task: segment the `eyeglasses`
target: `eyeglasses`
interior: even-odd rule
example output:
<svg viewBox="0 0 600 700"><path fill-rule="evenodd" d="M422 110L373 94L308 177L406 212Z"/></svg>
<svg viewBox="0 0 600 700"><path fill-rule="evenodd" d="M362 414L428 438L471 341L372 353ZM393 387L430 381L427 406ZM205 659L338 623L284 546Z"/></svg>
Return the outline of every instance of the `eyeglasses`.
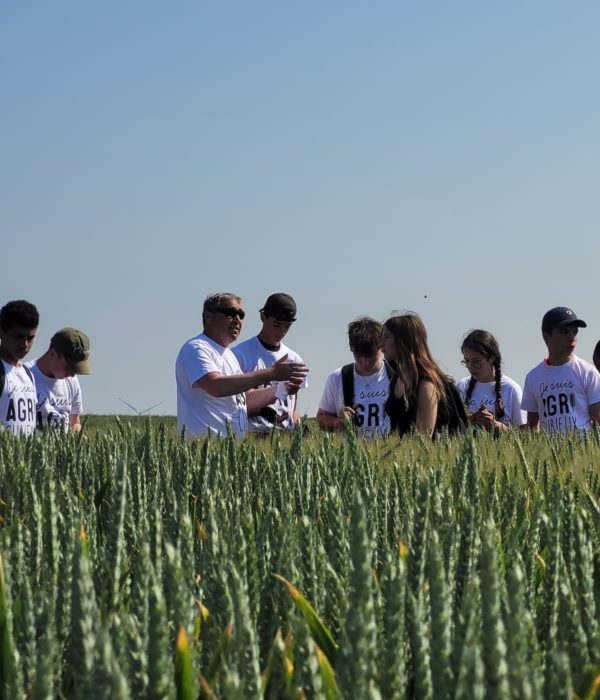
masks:
<svg viewBox="0 0 600 700"><path fill-rule="evenodd" d="M462 365L467 368L470 366L474 369L478 369L481 368L483 361L484 363L484 358L472 358L471 360L463 359L461 362Z"/></svg>
<svg viewBox="0 0 600 700"><path fill-rule="evenodd" d="M242 321L245 317L245 310L231 307L222 307L220 308L213 308L208 310L214 312L219 312L231 318L238 317Z"/></svg>

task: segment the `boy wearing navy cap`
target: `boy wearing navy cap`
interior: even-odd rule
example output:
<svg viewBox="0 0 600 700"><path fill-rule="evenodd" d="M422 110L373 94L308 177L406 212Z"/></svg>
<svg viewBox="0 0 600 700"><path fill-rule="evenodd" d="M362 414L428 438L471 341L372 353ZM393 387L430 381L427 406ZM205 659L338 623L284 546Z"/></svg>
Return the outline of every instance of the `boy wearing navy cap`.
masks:
<svg viewBox="0 0 600 700"><path fill-rule="evenodd" d="M555 307L545 314L542 321L542 334L548 350L548 356L527 374L524 387L521 409L527 411L527 424L530 429L537 430L542 429L551 433L563 433L573 430L587 430L600 423L600 373L589 363L574 354L577 341L578 329L588 327L569 307Z"/></svg>

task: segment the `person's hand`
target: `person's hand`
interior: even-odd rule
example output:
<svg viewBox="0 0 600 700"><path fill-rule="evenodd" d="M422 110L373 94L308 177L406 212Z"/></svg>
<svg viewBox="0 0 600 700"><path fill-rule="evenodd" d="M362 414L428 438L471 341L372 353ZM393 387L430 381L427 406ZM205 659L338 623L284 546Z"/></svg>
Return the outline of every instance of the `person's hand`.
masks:
<svg viewBox="0 0 600 700"><path fill-rule="evenodd" d="M288 395L293 395L297 394L299 390L302 386L304 382L304 379L297 378L289 380L286 385Z"/></svg>
<svg viewBox="0 0 600 700"><path fill-rule="evenodd" d="M343 406L338 413L338 417L343 421L346 417L350 419L351 422L353 422L356 415L356 411L354 407L350 406Z"/></svg>
<svg viewBox="0 0 600 700"><path fill-rule="evenodd" d="M472 414L471 419L472 423L477 426L488 430L493 428L495 424L495 419L494 415L488 410L482 407L480 407L477 411Z"/></svg>
<svg viewBox="0 0 600 700"><path fill-rule="evenodd" d="M272 379L276 381L287 381L299 379L301 384L308 373L308 367L302 363L287 362L287 353L272 366Z"/></svg>

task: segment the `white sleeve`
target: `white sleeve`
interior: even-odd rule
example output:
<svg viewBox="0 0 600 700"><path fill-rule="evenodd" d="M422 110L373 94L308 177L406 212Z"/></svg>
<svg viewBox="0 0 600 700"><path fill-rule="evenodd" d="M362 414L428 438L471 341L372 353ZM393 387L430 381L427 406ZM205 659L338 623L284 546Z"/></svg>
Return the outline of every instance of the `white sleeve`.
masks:
<svg viewBox="0 0 600 700"><path fill-rule="evenodd" d="M521 405L523 393L520 386L515 382L511 387L511 409L510 422L512 426L518 427L527 423L527 416L525 411L521 410Z"/></svg>
<svg viewBox="0 0 600 700"><path fill-rule="evenodd" d="M588 402L588 406L600 402L600 373L594 368L590 368L586 374L585 380L586 394Z"/></svg>
<svg viewBox="0 0 600 700"><path fill-rule="evenodd" d="M80 384L76 375L72 382L72 389L73 393L72 397L70 415L77 415L82 414L83 410L82 403L82 397Z"/></svg>
<svg viewBox="0 0 600 700"><path fill-rule="evenodd" d="M338 396L337 385L341 383L341 370L336 370L327 377L324 390L319 405L319 409L329 413L337 415L340 408ZM339 382L335 380L339 378Z"/></svg>
<svg viewBox="0 0 600 700"><path fill-rule="evenodd" d="M533 389L533 381L531 377L531 372L526 377L523 389L523 392L521 402L521 411L539 413L539 409Z"/></svg>
<svg viewBox="0 0 600 700"><path fill-rule="evenodd" d="M466 397L467 391L470 379L470 377L466 377L456 382L456 387L464 403Z"/></svg>
<svg viewBox="0 0 600 700"><path fill-rule="evenodd" d="M201 343L199 344L187 345L182 352L182 363L184 374L190 385L192 385L197 381L209 373L213 372L222 373L221 369L215 362L214 356L206 344Z"/></svg>

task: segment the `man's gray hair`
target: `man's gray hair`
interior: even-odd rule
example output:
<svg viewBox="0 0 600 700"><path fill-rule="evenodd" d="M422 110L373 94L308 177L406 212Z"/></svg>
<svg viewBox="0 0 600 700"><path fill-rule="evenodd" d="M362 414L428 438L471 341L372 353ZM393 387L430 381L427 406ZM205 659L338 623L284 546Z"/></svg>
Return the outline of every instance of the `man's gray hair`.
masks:
<svg viewBox="0 0 600 700"><path fill-rule="evenodd" d="M230 293L214 293L207 296L204 302L202 317L203 323L205 323L205 312L217 309L223 306L224 304L232 302L237 302L239 305L242 301L240 296Z"/></svg>

